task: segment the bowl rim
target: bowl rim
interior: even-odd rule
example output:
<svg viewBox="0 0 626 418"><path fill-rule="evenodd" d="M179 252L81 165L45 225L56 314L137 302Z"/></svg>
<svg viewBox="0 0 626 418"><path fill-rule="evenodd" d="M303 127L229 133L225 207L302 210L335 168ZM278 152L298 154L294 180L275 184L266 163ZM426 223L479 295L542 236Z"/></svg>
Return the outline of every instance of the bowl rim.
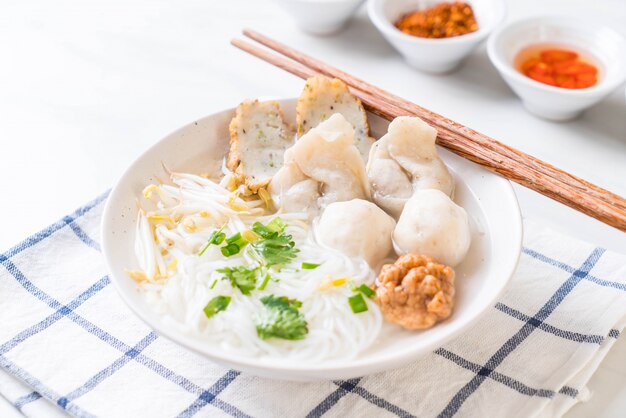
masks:
<svg viewBox="0 0 626 418"><path fill-rule="evenodd" d="M489 37L487 43L487 53L492 63L501 74L529 88L552 94L559 94L572 97L592 97L607 94L614 90L626 80L626 38L610 26L593 21L589 22L578 18L548 14L519 19L506 23L495 30ZM611 80L602 80L594 86L582 89L569 89L548 85L529 78L514 68L500 53L496 45L504 34L519 27L535 24L547 24L555 27L574 23L582 24L585 30L602 31L609 33L621 42L624 53L623 65L624 69L621 75L618 75Z"/></svg>
<svg viewBox="0 0 626 418"><path fill-rule="evenodd" d="M255 375L273 375L277 378L288 380L310 380L321 379L320 375L325 373L357 375L361 376L379 371L394 370L400 364L416 360L421 354L440 346L466 330L492 307L506 288L516 270L521 256L523 232L522 216L519 204L511 182L499 176L495 177L503 186L505 193L501 197L503 204L511 206L515 212L514 221L511 226L511 252L516 255L508 261L508 266L501 269L506 277L500 281L497 288L474 315L468 318L456 318L455 325L447 335L417 348L410 347L395 351L373 361L367 357L338 362L326 362L320 365L310 365L306 362L285 362L281 364L275 359L261 359L230 354L218 348L210 350L206 347L201 348L202 342L159 319L155 312L144 312L133 300L122 284L122 280L132 280L127 276L121 277L115 274L115 261L109 249L113 246L111 235L106 232L111 230L113 208L116 204L117 196L128 181L137 166L152 152L161 146L162 142L173 136L184 132L203 120L214 117L227 111L235 111L234 107L219 110L190 122L166 135L144 151L130 164L120 177L108 196L101 220L101 239L102 253L110 279L119 296L135 315L161 336L196 353L209 360L238 368L257 371ZM280 102L297 100L296 97L273 99ZM362 369L362 374L355 373ZM276 372L282 376L275 376ZM299 377L298 372L304 375Z"/></svg>
<svg viewBox="0 0 626 418"><path fill-rule="evenodd" d="M497 14L492 23L486 27L481 26L477 31L462 35L444 38L424 38L407 34L396 28L393 24L382 12L382 5L391 0L368 0L367 8L369 17L377 28L385 34L399 41L415 45L446 45L479 42L488 36L502 23L506 16L508 11L506 2L503 0L490 0L492 3L497 5Z"/></svg>

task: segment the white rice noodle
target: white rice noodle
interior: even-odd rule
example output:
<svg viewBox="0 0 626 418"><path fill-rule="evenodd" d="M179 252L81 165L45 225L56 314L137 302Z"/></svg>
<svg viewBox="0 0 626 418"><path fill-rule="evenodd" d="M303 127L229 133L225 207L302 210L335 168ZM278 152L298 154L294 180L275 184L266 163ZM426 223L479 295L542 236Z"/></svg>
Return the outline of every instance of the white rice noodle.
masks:
<svg viewBox="0 0 626 418"><path fill-rule="evenodd" d="M279 358L289 361L331 362L354 358L373 343L380 333L382 318L378 306L366 298L369 310L358 314L352 312L347 299L354 294L351 285L372 284L376 276L364 260L349 258L317 243L305 213L281 213L280 217L288 224L286 232L292 236L300 252L292 263L279 271L270 268L271 279L264 290L254 289L250 295L244 295L215 270L227 266L252 266L258 258L249 245L237 255L225 258L216 245L209 246L202 256L198 255L214 231L223 226L227 236L247 230L257 221L265 224L277 216L266 211L260 199L243 199L224 188L229 172L219 184L205 178L186 173L172 173L172 180L176 186L160 185L158 209L149 214L157 221L151 221L141 209L138 217L135 247L140 268L144 271L149 281L140 284L140 288L153 309L184 332L213 346L253 358ZM266 310L259 298L272 294L302 300L300 311L307 321L309 331L304 339L295 341L272 338L265 341L258 337L254 321ZM218 295L231 296L231 302L227 309L208 319L202 310L210 299ZM301 269L302 261L321 265L313 270ZM345 283L335 286L330 282L345 277ZM167 279L158 283L150 283L161 276ZM264 278L258 277L257 288ZM232 201L239 210L233 209Z"/></svg>

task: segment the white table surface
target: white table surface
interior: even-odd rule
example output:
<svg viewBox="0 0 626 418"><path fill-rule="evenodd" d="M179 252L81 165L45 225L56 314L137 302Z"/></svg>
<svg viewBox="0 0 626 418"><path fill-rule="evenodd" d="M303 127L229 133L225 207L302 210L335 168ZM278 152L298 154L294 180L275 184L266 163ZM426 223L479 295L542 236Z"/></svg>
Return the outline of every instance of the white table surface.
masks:
<svg viewBox="0 0 626 418"><path fill-rule="evenodd" d="M298 95L303 82L231 47L228 40L247 26L281 40L371 82L622 195L626 195L626 106L623 86L575 122L551 123L529 115L489 63L484 46L478 49L458 72L442 76L425 75L410 69L377 32L362 9L346 30L331 37L313 37L299 32L287 16L270 1L254 0L204 1L142 0L29 0L1 0L0 5L0 214L0 251L7 248L111 187L127 165L149 146L177 127L217 110L235 105L244 98ZM516 186L523 214L550 227L626 254L626 235L530 191ZM626 412L626 338L620 339L589 384L595 396L587 403L575 406L567 417L622 417ZM509 20L542 13L556 13L602 20L626 34L626 0L509 0Z"/></svg>

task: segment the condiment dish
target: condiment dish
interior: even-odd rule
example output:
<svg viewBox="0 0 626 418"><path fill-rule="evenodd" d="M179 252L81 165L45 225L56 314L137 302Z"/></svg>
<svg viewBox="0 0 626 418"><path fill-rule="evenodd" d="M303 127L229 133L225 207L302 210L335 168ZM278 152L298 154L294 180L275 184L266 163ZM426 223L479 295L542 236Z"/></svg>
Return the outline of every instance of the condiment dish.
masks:
<svg viewBox="0 0 626 418"><path fill-rule="evenodd" d="M558 121L570 120L580 115L582 111L592 106L607 96L626 80L626 39L615 31L605 26L584 20L552 16L530 18L511 23L495 31L488 40L488 54L493 64L510 87L520 98L528 111L542 118ZM597 84L591 87L582 89L569 89L552 86L538 82L522 74L515 66L515 58L523 49L536 44L554 45L579 51L593 60L599 71L599 79Z"/></svg>
<svg viewBox="0 0 626 418"><path fill-rule="evenodd" d="M316 35L326 35L334 33L342 29L349 20L356 12L364 0L273 0L279 5L294 19L298 27L305 32Z"/></svg>
<svg viewBox="0 0 626 418"><path fill-rule="evenodd" d="M504 19L506 12L504 0L467 0L466 2L472 6L478 25L478 30L464 35L440 39L422 38L406 34L394 26L395 22L406 13L433 6L442 1L430 0L369 0L368 7L368 12L370 19L391 45L404 57L408 64L419 70L431 73L445 73L454 70Z"/></svg>
<svg viewBox="0 0 626 418"><path fill-rule="evenodd" d="M352 378L400 367L439 347L451 338L468 329L473 322L492 306L509 281L516 267L521 248L522 230L521 215L511 184L506 180L444 149L439 149L439 154L454 175L456 184L455 201L467 210L470 218L472 241L469 252L463 262L456 267L456 296L454 312L450 318L427 330L410 332L397 327L384 332L374 344L354 358L341 361L331 360L320 363L289 360L284 358L256 358L244 357L201 340L186 332L154 311L140 291L136 282L127 275L126 269L135 263L134 243L138 208L136 198L146 185L163 175L163 165L174 171L198 173L220 166L229 148L229 123L236 109L227 109L221 112L196 120L164 138L138 158L123 175L109 196L102 219L102 249L111 280L121 297L138 316L160 334L218 363L249 373L273 378L293 380L343 379ZM379 137L387 131L388 122L374 115L368 115L374 137ZM279 101L288 121L294 121L296 98Z"/></svg>

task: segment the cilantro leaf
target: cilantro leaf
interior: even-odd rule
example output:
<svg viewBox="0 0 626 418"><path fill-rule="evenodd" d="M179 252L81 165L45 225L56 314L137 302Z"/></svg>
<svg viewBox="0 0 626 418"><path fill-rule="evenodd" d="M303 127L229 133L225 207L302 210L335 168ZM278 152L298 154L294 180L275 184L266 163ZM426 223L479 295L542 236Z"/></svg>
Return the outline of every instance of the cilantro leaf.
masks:
<svg viewBox="0 0 626 418"><path fill-rule="evenodd" d="M293 242L289 243L291 236L286 236L286 239L261 240L252 244L253 249L263 258L267 266L280 265L285 265L292 261L296 256L299 250L293 247Z"/></svg>
<svg viewBox="0 0 626 418"><path fill-rule="evenodd" d="M272 309L267 311L260 321L256 323L256 328L258 336L265 340L273 337L290 340L299 340L304 338L308 332L307 324L302 315L296 310L286 309Z"/></svg>
<svg viewBox="0 0 626 418"><path fill-rule="evenodd" d="M264 263L268 266L279 265L285 265L292 261L296 256L299 250L295 248L295 244L291 236L283 232L286 225L280 218L275 218L265 226L259 222L255 222L252 227L253 231L262 238L252 243L251 245L254 251L262 258Z"/></svg>
<svg viewBox="0 0 626 418"><path fill-rule="evenodd" d="M216 296L209 301L203 310L208 319L210 318L219 312L225 310L228 306L231 300L231 296Z"/></svg>
<svg viewBox="0 0 626 418"><path fill-rule="evenodd" d="M293 308L294 309L298 309L302 306L302 302L295 299L290 299L285 296L280 296L268 295L270 296L265 296L260 299L263 304L268 308L287 309Z"/></svg>
<svg viewBox="0 0 626 418"><path fill-rule="evenodd" d="M266 308L263 314L259 316L256 325L257 334L261 339L278 338L290 340L299 340L304 338L308 332L307 323L303 315L297 310L301 307L302 303L294 299L289 299L285 296L277 296L272 295L261 298L261 301Z"/></svg>
<svg viewBox="0 0 626 418"><path fill-rule="evenodd" d="M260 290L264 290L268 283L271 278L271 277L269 273L266 273L263 280L261 284L258 288Z"/></svg>
<svg viewBox="0 0 626 418"><path fill-rule="evenodd" d="M237 288L245 295L249 295L251 291L256 288L257 275L258 267L250 269L243 266L239 266L237 267L226 267L216 270L219 272L224 274L224 278L229 280L232 286Z"/></svg>

